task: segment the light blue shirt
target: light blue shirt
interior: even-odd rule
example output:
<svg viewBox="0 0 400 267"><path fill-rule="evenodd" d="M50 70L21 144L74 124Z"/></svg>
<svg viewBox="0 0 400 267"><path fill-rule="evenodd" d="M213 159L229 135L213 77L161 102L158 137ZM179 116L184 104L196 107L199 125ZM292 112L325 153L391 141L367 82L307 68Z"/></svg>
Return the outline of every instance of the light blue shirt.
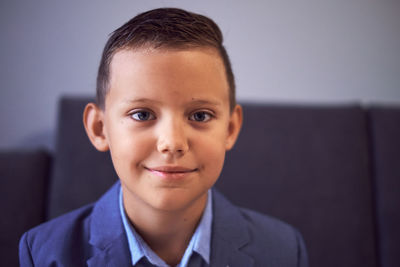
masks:
<svg viewBox="0 0 400 267"><path fill-rule="evenodd" d="M198 266L208 266L210 258L211 227L212 221L212 197L211 190L209 190L206 206L199 224L197 227L181 260L177 267L184 267L188 266L192 266L192 262L197 261ZM128 241L132 264L134 266L142 266L140 260L144 257L153 265L159 267L169 267L146 243L142 238L135 230L133 226L127 218L123 204L122 190L120 187L119 200L119 204L121 216ZM196 253L201 256L204 261L203 263L199 263L199 257L195 257ZM150 265L142 265L146 267Z"/></svg>

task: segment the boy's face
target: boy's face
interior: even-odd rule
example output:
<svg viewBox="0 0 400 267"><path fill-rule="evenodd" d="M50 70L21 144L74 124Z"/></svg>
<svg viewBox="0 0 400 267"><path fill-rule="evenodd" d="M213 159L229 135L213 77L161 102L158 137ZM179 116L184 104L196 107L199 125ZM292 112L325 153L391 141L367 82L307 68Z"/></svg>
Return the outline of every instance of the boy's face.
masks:
<svg viewBox="0 0 400 267"><path fill-rule="evenodd" d="M104 111L98 110L102 129L102 136L98 141L91 140L101 150L110 149L113 163L122 185L125 205L133 205L137 208L150 207L158 210L175 211L187 208L194 205L204 205L207 194L207 190L213 186L221 172L226 150L232 148L241 126L241 109L238 105L231 114L229 107L229 90L222 61L215 50L203 48L187 50L124 50L116 53L111 61L110 88L106 98Z"/></svg>

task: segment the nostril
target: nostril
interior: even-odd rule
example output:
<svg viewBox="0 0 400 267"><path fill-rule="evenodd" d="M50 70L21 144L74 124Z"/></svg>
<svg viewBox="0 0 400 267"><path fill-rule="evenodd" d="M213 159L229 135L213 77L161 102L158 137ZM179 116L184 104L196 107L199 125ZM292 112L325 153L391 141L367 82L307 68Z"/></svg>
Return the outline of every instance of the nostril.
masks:
<svg viewBox="0 0 400 267"><path fill-rule="evenodd" d="M173 154L175 153L180 154L184 154L188 149L189 144L187 143L188 141L186 137L183 133L179 133L175 131L171 132L167 132L163 131L158 138L157 143L157 149L160 153L167 154Z"/></svg>
<svg viewBox="0 0 400 267"><path fill-rule="evenodd" d="M176 146L166 145L162 145L158 147L158 149L161 153L166 154L183 154L189 149L184 145Z"/></svg>
<svg viewBox="0 0 400 267"><path fill-rule="evenodd" d="M176 147L169 145L161 145L158 150L163 153L184 153L185 149L183 147L179 146L180 147Z"/></svg>

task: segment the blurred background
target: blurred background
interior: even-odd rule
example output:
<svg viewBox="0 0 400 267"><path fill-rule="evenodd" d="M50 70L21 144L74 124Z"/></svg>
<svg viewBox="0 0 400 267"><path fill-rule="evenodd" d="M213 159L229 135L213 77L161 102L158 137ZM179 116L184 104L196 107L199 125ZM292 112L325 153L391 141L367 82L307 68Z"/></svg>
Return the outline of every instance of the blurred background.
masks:
<svg viewBox="0 0 400 267"><path fill-rule="evenodd" d="M102 50L110 33L137 14L158 7L179 7L211 17L221 27L236 78L238 100L243 103L266 103L290 105L249 105L245 111L245 124L238 143L227 159L222 176L217 187L235 203L278 217L296 226L305 238L310 258L310 266L337 266L390 267L399 266L400 212L400 168L400 26L400 0L340 0L330 1L308 0L287 1L283 0L204 0L200 1L124 0L69 1L53 0L0 0L0 190L2 217L0 221L0 266L17 266L17 243L24 231L50 218L97 199L116 179L108 153L98 153L89 143L80 121L82 108L95 93L96 74ZM67 97L62 101L63 112L58 115L61 96L81 96L77 99Z"/></svg>
<svg viewBox="0 0 400 267"><path fill-rule="evenodd" d="M0 149L44 146L53 150L58 101L61 95L94 95L96 73L103 47L110 33L139 12L158 7L179 7L209 16L219 24L225 37L225 44L231 58L236 78L239 101L250 102L294 103L358 103L365 105L374 103L400 104L400 1L346 0L328 1L306 0L297 1L265 0L238 1L226 0L214 1L210 0L196 1L124 0L70 1L44 0L1 0L0 5L0 78L1 82L0 97Z"/></svg>

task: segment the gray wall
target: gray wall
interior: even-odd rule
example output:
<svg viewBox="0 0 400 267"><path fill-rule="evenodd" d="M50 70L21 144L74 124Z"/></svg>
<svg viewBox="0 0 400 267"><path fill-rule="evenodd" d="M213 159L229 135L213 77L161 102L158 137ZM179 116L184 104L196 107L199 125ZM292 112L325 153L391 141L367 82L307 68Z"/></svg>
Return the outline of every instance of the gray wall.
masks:
<svg viewBox="0 0 400 267"><path fill-rule="evenodd" d="M63 95L94 95L95 77L101 52L108 34L139 12L152 8L166 6L181 7L210 16L219 24L225 35L226 45L231 57L236 75L239 101L302 103L346 103L351 102L400 104L400 1L344 0L327 1L309 0L300 1L266 0L237 1L189 0L184 1L136 0L61 1L53 0L0 0L0 30L1 34L0 49L0 148L33 147L43 145L52 149L58 99Z"/></svg>

